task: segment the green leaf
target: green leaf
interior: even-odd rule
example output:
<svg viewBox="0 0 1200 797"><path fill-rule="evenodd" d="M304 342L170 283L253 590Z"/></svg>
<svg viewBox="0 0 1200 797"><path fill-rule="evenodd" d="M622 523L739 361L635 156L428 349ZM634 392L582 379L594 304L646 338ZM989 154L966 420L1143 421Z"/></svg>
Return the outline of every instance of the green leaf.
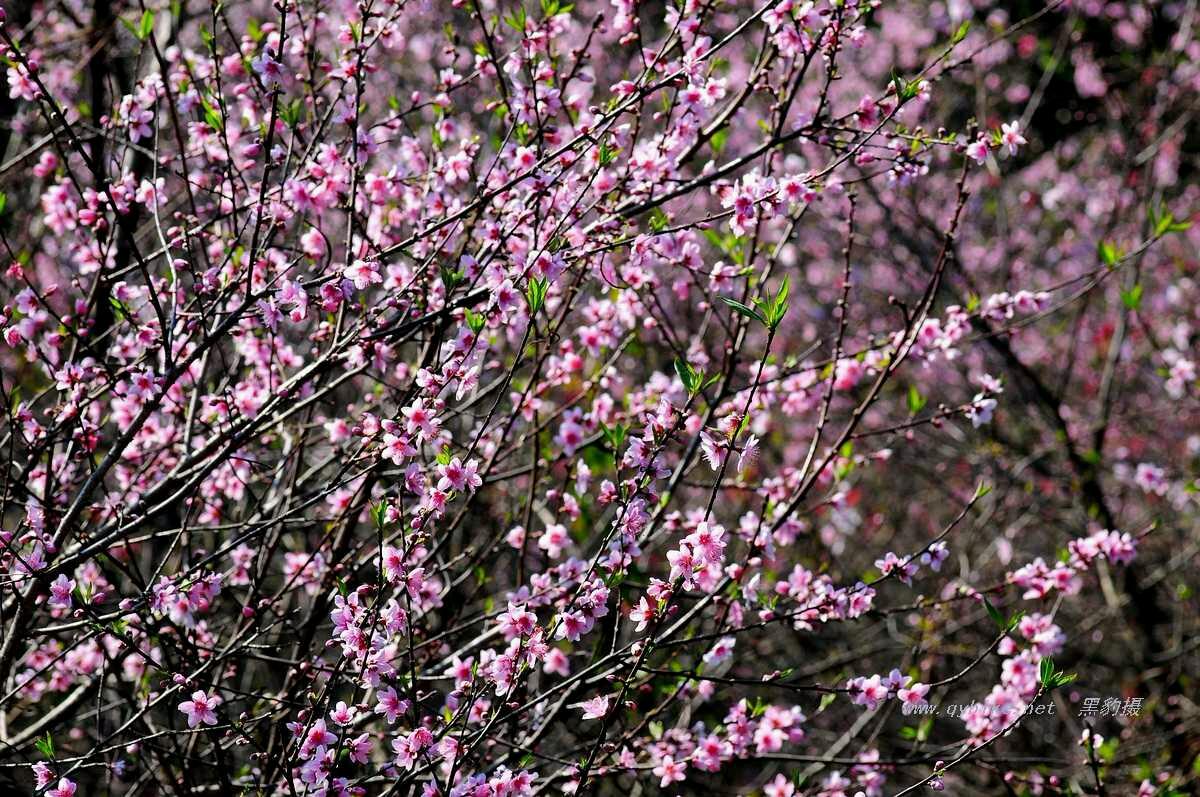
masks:
<svg viewBox="0 0 1200 797"><path fill-rule="evenodd" d="M1041 660L1039 667L1039 680L1042 685L1048 688L1053 688L1055 669L1053 661L1050 657L1046 657Z"/></svg>
<svg viewBox="0 0 1200 797"><path fill-rule="evenodd" d="M788 309L787 299L790 288L790 282L786 277L782 283L779 290L774 296L764 300L762 299L756 300L756 305L760 311L765 324L773 331L779 326Z"/></svg>
<svg viewBox="0 0 1200 797"><path fill-rule="evenodd" d="M719 298L736 312L746 317L757 320L766 325L766 319L756 310L751 308L740 302L730 298L723 296Z"/></svg>
<svg viewBox="0 0 1200 797"><path fill-rule="evenodd" d="M1151 219L1153 227L1153 233L1155 237L1159 237L1165 234L1174 221L1172 215L1168 212L1163 212L1155 211Z"/></svg>
<svg viewBox="0 0 1200 797"><path fill-rule="evenodd" d="M978 485L972 500L977 500L982 498L989 494L992 490L992 486L984 482L982 482Z"/></svg>
<svg viewBox="0 0 1200 797"><path fill-rule="evenodd" d="M681 358L676 358L674 362L674 368L688 394L693 396L698 392L702 385L704 380L704 373L695 369L691 365Z"/></svg>
<svg viewBox="0 0 1200 797"><path fill-rule="evenodd" d="M448 296L459 283L463 277L462 272L443 266L440 270L440 275L446 290Z"/></svg>
<svg viewBox="0 0 1200 797"><path fill-rule="evenodd" d="M5 192L0 192L0 214L3 214L7 204L7 196Z"/></svg>
<svg viewBox="0 0 1200 797"><path fill-rule="evenodd" d="M984 599L985 608L989 616L993 621L1002 631L1007 630L1007 624L1003 615L991 602L986 596Z"/></svg>
<svg viewBox="0 0 1200 797"><path fill-rule="evenodd" d="M712 135L709 142L714 154L720 156L726 145L730 134L728 128L723 128Z"/></svg>
<svg viewBox="0 0 1200 797"><path fill-rule="evenodd" d="M303 107L302 101L297 99L280 107L279 112L280 118L289 126L295 126L301 118Z"/></svg>
<svg viewBox="0 0 1200 797"><path fill-rule="evenodd" d="M1171 212L1151 206L1148 210L1148 216L1153 232L1153 236L1157 238L1172 232L1180 232L1190 229L1191 221L1177 221Z"/></svg>
<svg viewBox="0 0 1200 797"><path fill-rule="evenodd" d="M956 30L951 39L951 44L955 45L964 40L969 30L971 24L970 20L964 20Z"/></svg>
<svg viewBox="0 0 1200 797"><path fill-rule="evenodd" d="M907 404L910 415L916 415L922 410L927 403L927 398L921 395L918 389L914 385L910 385L908 389L907 398Z"/></svg>
<svg viewBox="0 0 1200 797"><path fill-rule="evenodd" d="M783 308L783 311L786 312L786 301L789 295L790 289L790 279L786 276L783 280L779 290L775 297L774 302L777 308Z"/></svg>
<svg viewBox="0 0 1200 797"><path fill-rule="evenodd" d="M526 297L529 308L530 316L536 315L543 308L548 290L549 285L548 280L535 278L529 280L526 293Z"/></svg>
<svg viewBox="0 0 1200 797"><path fill-rule="evenodd" d="M1100 259L1104 265L1110 268L1114 268L1118 263L1122 255L1121 251L1114 243L1107 241L1101 241L1098 245L1098 254Z"/></svg>
<svg viewBox="0 0 1200 797"><path fill-rule="evenodd" d="M109 295L108 300L114 314L114 317L118 320L125 320L128 316L126 309L122 302L114 296Z"/></svg>
<svg viewBox="0 0 1200 797"><path fill-rule="evenodd" d="M909 81L904 78L897 72L893 68L892 79L897 95L902 102L914 98L920 92L920 80L915 80Z"/></svg>
<svg viewBox="0 0 1200 797"><path fill-rule="evenodd" d="M614 453L618 453L621 448L627 432L627 427L621 424L617 424L611 427L605 425L602 430L605 438Z"/></svg>
<svg viewBox="0 0 1200 797"><path fill-rule="evenodd" d="M205 103L205 120L209 127L216 131L220 131L223 126L221 116L215 108Z"/></svg>
<svg viewBox="0 0 1200 797"><path fill-rule="evenodd" d="M1124 305L1129 311L1137 311L1140 306L1143 293L1143 288L1141 284L1136 284L1130 289L1121 291L1121 298Z"/></svg>
<svg viewBox="0 0 1200 797"><path fill-rule="evenodd" d="M506 23L516 31L523 34L525 30L526 13L523 7L518 7L515 12L503 18Z"/></svg>
<svg viewBox="0 0 1200 797"><path fill-rule="evenodd" d="M136 33L138 39L144 41L148 39L154 28L155 15L151 10L145 10L142 15Z"/></svg>
<svg viewBox="0 0 1200 797"><path fill-rule="evenodd" d="M1052 688L1058 688L1069 684L1075 681L1077 677L1077 673L1070 673L1056 672L1053 677L1052 684Z"/></svg>
<svg viewBox="0 0 1200 797"><path fill-rule="evenodd" d="M38 751L47 759L54 759L55 753L53 739L48 731L44 737L38 738L34 745Z"/></svg>

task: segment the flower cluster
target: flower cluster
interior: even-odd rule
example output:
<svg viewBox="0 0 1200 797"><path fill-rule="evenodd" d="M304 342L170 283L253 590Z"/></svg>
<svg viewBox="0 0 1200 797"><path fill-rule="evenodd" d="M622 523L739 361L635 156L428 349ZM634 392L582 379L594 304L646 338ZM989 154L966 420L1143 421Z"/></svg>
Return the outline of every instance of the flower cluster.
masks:
<svg viewBox="0 0 1200 797"><path fill-rule="evenodd" d="M0 782L19 793L417 795L424 797L716 793L872 797L920 790L1183 793L1194 786L1188 688L1200 675L1185 640L1195 635L1200 387L1197 383L1199 159L1192 127L1200 59L1188 2L1015 3L899 0L537 0L277 0L15 3L0 12L0 439L5 465L0 487ZM1043 738L1080 734L1073 723L1023 733L1029 707L1072 678L1094 690L1119 687L1148 706L1145 717L1095 717L1079 750L1046 760ZM954 718L928 713L943 698L971 706Z"/></svg>

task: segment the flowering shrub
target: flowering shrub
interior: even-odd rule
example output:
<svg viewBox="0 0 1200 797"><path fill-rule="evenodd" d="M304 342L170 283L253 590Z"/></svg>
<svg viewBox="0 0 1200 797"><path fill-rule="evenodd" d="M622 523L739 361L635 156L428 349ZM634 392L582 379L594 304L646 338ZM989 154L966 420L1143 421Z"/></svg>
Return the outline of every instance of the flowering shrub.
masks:
<svg viewBox="0 0 1200 797"><path fill-rule="evenodd" d="M239 0L63 0L9 4L0 32L8 84L0 109L0 300L4 473L0 494L0 783L49 795L226 793L455 795L624 794L898 795L943 788L966 794L1182 794L1196 788L1200 414L1196 108L1200 106L1200 45L1194 1L792 0Z"/></svg>

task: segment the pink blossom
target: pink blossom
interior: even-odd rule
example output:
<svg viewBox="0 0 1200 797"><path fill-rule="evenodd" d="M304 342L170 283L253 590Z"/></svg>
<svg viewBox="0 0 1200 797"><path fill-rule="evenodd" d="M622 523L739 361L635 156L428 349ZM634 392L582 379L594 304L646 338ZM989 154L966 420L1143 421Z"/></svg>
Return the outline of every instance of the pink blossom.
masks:
<svg viewBox="0 0 1200 797"><path fill-rule="evenodd" d="M1015 120L1001 125L1001 140L1003 145L1008 147L1009 155L1015 155L1019 147L1027 143L1026 139L1021 134L1019 121Z"/></svg>
<svg viewBox="0 0 1200 797"><path fill-rule="evenodd" d="M217 695L198 690L191 694L191 700L180 703L179 711L187 715L188 727L194 728L201 724L214 725L218 722L215 710L223 700Z"/></svg>
<svg viewBox="0 0 1200 797"><path fill-rule="evenodd" d="M388 687L379 693L377 703L374 709L375 713L384 715L388 725L396 722L400 715L407 713L410 706L409 701L400 698L395 689Z"/></svg>
<svg viewBox="0 0 1200 797"><path fill-rule="evenodd" d="M967 155L980 164L985 163L988 157L989 149L987 142L982 137L967 145L966 150Z"/></svg>
<svg viewBox="0 0 1200 797"><path fill-rule="evenodd" d="M608 713L611 699L607 696L596 696L576 705L582 709L582 715L583 719L601 719Z"/></svg>
<svg viewBox="0 0 1200 797"><path fill-rule="evenodd" d="M76 587L76 582L68 577L64 574L60 574L51 585L50 589L51 595L49 601L50 605L64 609L70 609L72 605L72 593Z"/></svg>
<svg viewBox="0 0 1200 797"><path fill-rule="evenodd" d="M660 788L668 788L672 783L681 782L686 778L686 770L687 766L685 762L676 761L670 754L662 757L653 769L653 774L660 778Z"/></svg>
<svg viewBox="0 0 1200 797"><path fill-rule="evenodd" d="M61 778L55 787L46 791L47 797L71 797L76 793L77 787L75 782L67 778Z"/></svg>

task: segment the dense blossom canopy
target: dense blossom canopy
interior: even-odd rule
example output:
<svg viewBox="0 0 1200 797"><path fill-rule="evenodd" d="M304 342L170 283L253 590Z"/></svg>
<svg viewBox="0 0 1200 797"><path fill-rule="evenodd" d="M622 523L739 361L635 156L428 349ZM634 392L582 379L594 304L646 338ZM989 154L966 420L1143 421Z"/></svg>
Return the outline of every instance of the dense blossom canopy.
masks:
<svg viewBox="0 0 1200 797"><path fill-rule="evenodd" d="M898 795L945 789L964 794L1186 794L1198 787L1200 488L1198 154L1200 7L1187 0L15 0L0 27L6 83L0 94L0 444L0 789L49 794L376 794L470 797L576 794Z"/></svg>

